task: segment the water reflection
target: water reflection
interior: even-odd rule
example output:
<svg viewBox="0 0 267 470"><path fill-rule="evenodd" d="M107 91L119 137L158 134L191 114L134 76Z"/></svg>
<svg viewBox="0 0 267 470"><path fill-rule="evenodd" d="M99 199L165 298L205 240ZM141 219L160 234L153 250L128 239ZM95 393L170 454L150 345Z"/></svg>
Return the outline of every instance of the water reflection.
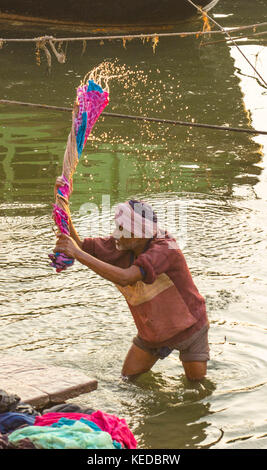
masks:
<svg viewBox="0 0 267 470"><path fill-rule="evenodd" d="M204 388L190 388L175 353L132 384L120 381L121 366L135 332L126 304L114 287L77 263L67 274L57 275L51 270L47 256L55 244L51 227L51 207L55 177L60 173L71 118L68 114L1 106L0 186L1 294L1 317L2 333L0 351L3 355L13 353L51 363L79 368L99 380L98 392L79 397L79 402L124 417L133 430L142 448L185 448L229 446L251 436L257 438L267 433L262 410L266 395L266 279L266 157L265 138L236 134L100 118L75 175L72 203L73 220L81 236L89 235L90 214L80 212L80 206L89 200L101 205L103 193L111 196L111 205L132 196L147 199L159 213L170 204L181 201L187 208L187 236L184 251L197 286L206 299L211 326L210 331L211 359ZM28 45L9 45L1 51L2 69L1 94L2 98L70 106L73 100L73 91L82 76L92 67L107 58L116 58L127 73L126 77L111 84L110 111L213 123L225 125L262 128L266 96L258 92L257 82L249 77L233 50L224 44L202 47L194 38L181 40L161 40L154 55L149 44L130 42L124 49L120 43L107 43L104 48L91 44L81 59L80 45L70 45L66 65L53 64L51 76L47 76L45 62L39 68L35 63L33 49ZM227 0L221 8L236 15L224 18L228 27L255 17L251 14L240 18L240 7ZM179 237L179 211L170 230ZM36 34L37 30L30 26L29 32ZM245 1L244 12L250 3ZM188 24L188 31L196 26Z"/></svg>
<svg viewBox="0 0 267 470"><path fill-rule="evenodd" d="M205 440L207 434L206 429L209 423L203 421L199 422L199 419L209 415L210 411L210 406L208 403L204 404L201 399L210 395L214 389L214 385L207 379L197 384L188 381L184 375L180 376L167 376L164 374L150 371L135 380L135 385L138 389L137 394L137 400L135 404L130 406L130 410L137 418L136 432L141 437L141 445L147 448L162 448L166 449L175 448L197 448L200 443ZM164 428L167 433L163 432Z"/></svg>
<svg viewBox="0 0 267 470"><path fill-rule="evenodd" d="M253 186L258 182L261 171L259 164L262 158L261 149L249 136L212 131L119 120L105 117L98 124L75 176L77 190L73 198L77 205L87 197L98 200L101 194L111 194L115 201L123 199L129 194L184 190L205 193L210 192L231 195L233 185L249 184ZM215 124L246 127L250 126L249 117L244 109L233 62L226 44L204 47L194 38L181 38L176 41L166 38L161 40L155 55L148 45L137 42L130 42L125 49L115 42L105 44L105 57L117 57L117 66L123 77L110 83L111 98L109 111ZM48 111L24 111L12 107L5 110L1 117L5 124L2 130L2 171L5 176L4 198L14 199L14 194L25 202L31 189L31 196L46 199L51 193L51 179L59 170L70 125L70 115ZM73 44L68 56L68 63L54 69L50 77L44 77L44 69L37 66L26 50L29 46L20 44L15 46L9 45L1 53L4 69L1 95L5 98L19 99L50 104L69 105L73 102L73 87L77 86L81 77L98 61L102 61L99 45L92 44L87 54L81 59L77 44ZM22 55L19 70L15 61L10 61L10 53ZM218 67L218 53L223 67Z"/></svg>

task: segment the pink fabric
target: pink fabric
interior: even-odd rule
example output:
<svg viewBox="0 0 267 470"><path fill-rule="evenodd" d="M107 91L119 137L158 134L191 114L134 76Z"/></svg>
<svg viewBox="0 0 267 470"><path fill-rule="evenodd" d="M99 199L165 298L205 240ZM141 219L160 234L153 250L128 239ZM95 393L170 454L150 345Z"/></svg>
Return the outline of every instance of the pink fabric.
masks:
<svg viewBox="0 0 267 470"><path fill-rule="evenodd" d="M72 413L50 412L52 413L48 413L41 416L36 416L35 420L34 425L39 426L49 426L56 422L61 418L67 418L77 420L81 420L79 419L84 418L88 420L91 420L91 415L79 413Z"/></svg>
<svg viewBox="0 0 267 470"><path fill-rule="evenodd" d="M90 415L81 413L67 413L53 412L45 414L41 416L36 416L34 424L36 426L49 426L56 422L58 422L60 418L67 418L75 420L80 420L82 417L97 424L101 430L107 432L111 435L112 439L116 441L130 449L135 449L137 446L137 442L132 433L128 427L126 421L115 416L116 415L110 415L99 410L94 412Z"/></svg>
<svg viewBox="0 0 267 470"><path fill-rule="evenodd" d="M83 112L88 112L88 118L87 127L84 140L84 146L85 146L87 139L94 124L104 109L107 105L109 101L109 93L105 91L101 93L97 91L87 91L89 85L87 84L80 86L77 90L77 101L79 105L79 109L78 114L75 120L75 129L77 133L82 121L82 116Z"/></svg>
<svg viewBox="0 0 267 470"><path fill-rule="evenodd" d="M55 223L59 228L62 233L69 235L69 219L67 213L61 208L56 204L53 204L53 215Z"/></svg>
<svg viewBox="0 0 267 470"><path fill-rule="evenodd" d="M137 442L132 433L129 429L124 419L120 419L114 415L110 415L99 410L94 412L90 415L93 422L99 426L102 430L107 432L111 435L112 439L124 445L130 449L135 449L137 446Z"/></svg>
<svg viewBox="0 0 267 470"><path fill-rule="evenodd" d="M69 181L62 173L61 177L64 181L64 185L62 186L58 189L58 193L62 195L64 198L69 199L70 187L71 187L72 179Z"/></svg>

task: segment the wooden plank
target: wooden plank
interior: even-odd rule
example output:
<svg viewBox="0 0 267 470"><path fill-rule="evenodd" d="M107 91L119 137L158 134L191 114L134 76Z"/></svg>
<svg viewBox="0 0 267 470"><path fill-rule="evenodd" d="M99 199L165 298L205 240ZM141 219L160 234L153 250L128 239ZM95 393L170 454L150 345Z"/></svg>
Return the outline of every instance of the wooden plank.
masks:
<svg viewBox="0 0 267 470"><path fill-rule="evenodd" d="M68 399L77 397L82 394L90 392L97 389L97 380L91 379L85 374L75 369L64 367L47 366L43 364L30 360L19 360L17 357L3 356L0 359L0 388L4 390L8 393L17 394L23 402L28 403L40 409L45 406L64 402Z"/></svg>

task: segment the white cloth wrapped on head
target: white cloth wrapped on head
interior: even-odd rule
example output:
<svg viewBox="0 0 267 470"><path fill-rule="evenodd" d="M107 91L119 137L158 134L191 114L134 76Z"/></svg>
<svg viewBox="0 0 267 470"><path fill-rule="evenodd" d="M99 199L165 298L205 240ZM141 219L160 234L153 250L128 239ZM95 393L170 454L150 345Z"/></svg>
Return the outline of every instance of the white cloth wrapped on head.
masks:
<svg viewBox="0 0 267 470"><path fill-rule="evenodd" d="M118 204L115 211L115 220L116 228L112 234L114 238L118 239L122 237L127 238L152 238L158 233L157 216L150 205L141 201L131 200L126 202Z"/></svg>

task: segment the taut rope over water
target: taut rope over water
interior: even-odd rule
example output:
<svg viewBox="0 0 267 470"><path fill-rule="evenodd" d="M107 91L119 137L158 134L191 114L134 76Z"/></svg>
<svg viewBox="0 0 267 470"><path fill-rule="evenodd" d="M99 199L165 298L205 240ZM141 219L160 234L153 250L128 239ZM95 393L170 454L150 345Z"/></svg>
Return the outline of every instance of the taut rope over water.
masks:
<svg viewBox="0 0 267 470"><path fill-rule="evenodd" d="M102 116L115 118L135 120L138 121L144 121L160 123L166 124L179 125L189 127L205 128L207 129L220 130L230 132L234 132L254 134L260 134L267 135L267 131L250 129L248 128L238 128L227 126L223 126L201 123L180 121L176 120L164 119L151 117L127 115L123 114L102 112ZM22 102L2 99L0 100L0 104L16 105L41 108L51 110L61 111L68 112L72 111L72 108L55 106L53 105L48 105L33 103Z"/></svg>
<svg viewBox="0 0 267 470"><path fill-rule="evenodd" d="M236 42L231 36L228 31L224 28L215 20L205 12L204 11L201 7L197 5L191 0L186 0L199 11L206 16L205 17L207 18L215 24L221 31L225 33L238 50L243 57L248 63L249 64L260 79L262 83L267 89L267 83L262 76L246 56L240 48Z"/></svg>
<svg viewBox="0 0 267 470"><path fill-rule="evenodd" d="M3 46L4 43L19 42L26 42L51 41L54 43L59 42L90 41L119 40L146 39L152 39L156 36L160 38L165 37L179 37L183 38L192 36L196 36L195 37L201 33L202 35L209 34L215 35L220 34L225 34L227 35L231 32L235 32L244 31L250 29L254 29L259 27L263 27L267 26L267 22L253 24L230 28L226 31L223 27L221 30L201 31L203 32L197 31L171 32L161 33L148 33L116 35L89 36L73 37L59 37L59 38L49 35L31 38L0 38L0 46ZM264 32L258 34L266 34L265 30ZM193 6L197 8L197 4ZM198 7L202 11L202 10Z"/></svg>

